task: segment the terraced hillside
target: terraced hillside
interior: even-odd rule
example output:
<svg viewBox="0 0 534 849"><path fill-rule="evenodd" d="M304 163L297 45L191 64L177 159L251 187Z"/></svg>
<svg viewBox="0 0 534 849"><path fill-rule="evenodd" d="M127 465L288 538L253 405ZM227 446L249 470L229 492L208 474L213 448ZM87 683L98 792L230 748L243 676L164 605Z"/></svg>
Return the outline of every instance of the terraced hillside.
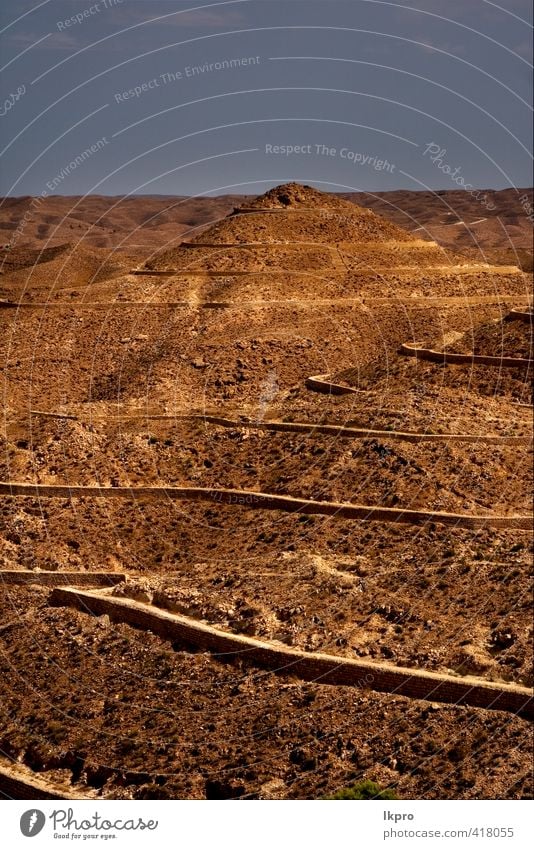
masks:
<svg viewBox="0 0 534 849"><path fill-rule="evenodd" d="M3 276L2 359L5 414L0 461L2 668L0 791L26 783L31 792L109 798L306 798L326 795L359 778L371 778L408 798L516 798L528 795L532 707L531 542L531 326L530 277L515 266L472 262L345 200L291 183L252 200L187 244L109 263L92 254L79 268L61 252L33 262L34 279L15 265Z"/></svg>

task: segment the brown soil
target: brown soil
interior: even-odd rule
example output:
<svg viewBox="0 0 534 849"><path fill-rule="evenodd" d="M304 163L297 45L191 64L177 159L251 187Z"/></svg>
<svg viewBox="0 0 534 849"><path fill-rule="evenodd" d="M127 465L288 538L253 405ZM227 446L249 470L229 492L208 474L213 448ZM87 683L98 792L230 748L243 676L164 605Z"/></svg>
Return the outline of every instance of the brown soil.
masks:
<svg viewBox="0 0 534 849"><path fill-rule="evenodd" d="M529 359L532 355L532 324L516 320L499 320L486 325L477 326L463 336L455 345L451 346L449 350L458 352L471 351L475 354L479 354L499 357L504 356L509 356Z"/></svg>
<svg viewBox="0 0 534 849"><path fill-rule="evenodd" d="M9 694L2 702L3 751L75 789L104 788L105 798L307 798L368 776L396 786L404 798L458 797L475 799L486 794L489 781L496 798L517 798L527 793L528 764L521 757L528 727L524 721L499 713L429 704L347 688L284 681L268 673L224 665L204 654L196 655L124 625L111 625L105 616L96 620L70 610L48 610L44 598L41 613L30 630L22 624L4 633L3 639L10 661L3 683ZM15 672L30 652L35 662L22 679ZM501 741L502 753L495 755L495 739ZM24 728L31 729L31 743Z"/></svg>
<svg viewBox="0 0 534 849"><path fill-rule="evenodd" d="M26 306L1 310L1 357L5 414L0 447L0 480L60 485L229 487L315 499L477 515L527 515L532 512L529 445L401 442L383 436L343 438L314 432L313 423L325 422L381 430L526 437L531 433L530 388L525 370L439 365L398 355L404 341L442 350L531 358L531 325L505 316L529 305L530 279L507 254L483 268L484 256L459 255L462 239L438 239L440 214L423 192L395 197L387 220L344 199L291 183L255 199L211 199L175 205L176 199L126 199L104 214L104 199L86 199L75 211L87 235L81 246L63 235L77 199L47 198L34 216L51 216L41 242L27 230L25 243L6 253L0 298ZM49 588L11 585L1 588L0 641L2 648L0 749L56 784L110 798L307 798L321 796L362 777L372 777L407 798L517 798L529 795L529 726L525 719L474 708L441 706L366 690L304 683L215 658L82 612L49 608ZM117 501L3 496L0 501L1 568L126 572L129 578L114 592L150 601L227 630L300 648L529 686L533 683L530 604L531 535L524 531L382 524L239 508L217 503ZM232 214L196 237L198 247L181 247L187 213L204 225L239 206L259 211ZM306 377L325 374L359 391L337 398L307 390ZM287 433L247 427L247 419L310 422L309 433ZM441 244L419 244L429 233L403 231L420 194L419 218ZM183 417L192 413L225 416L239 422L232 428ZM128 271L140 267L181 271L174 277L133 276ZM15 200L6 205L13 223L23 206ZM145 249L130 248L136 226ZM53 419L38 411L75 416ZM385 197L371 204L382 213Z"/></svg>

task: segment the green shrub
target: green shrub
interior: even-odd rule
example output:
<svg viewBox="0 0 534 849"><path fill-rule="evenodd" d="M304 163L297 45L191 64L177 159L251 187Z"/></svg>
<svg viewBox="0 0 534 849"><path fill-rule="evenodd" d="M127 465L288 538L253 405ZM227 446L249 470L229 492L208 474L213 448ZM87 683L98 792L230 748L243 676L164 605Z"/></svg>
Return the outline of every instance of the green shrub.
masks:
<svg viewBox="0 0 534 849"><path fill-rule="evenodd" d="M332 795L324 798L328 800L393 800L398 798L391 788L382 789L374 782L370 780L364 780L350 787L342 788Z"/></svg>

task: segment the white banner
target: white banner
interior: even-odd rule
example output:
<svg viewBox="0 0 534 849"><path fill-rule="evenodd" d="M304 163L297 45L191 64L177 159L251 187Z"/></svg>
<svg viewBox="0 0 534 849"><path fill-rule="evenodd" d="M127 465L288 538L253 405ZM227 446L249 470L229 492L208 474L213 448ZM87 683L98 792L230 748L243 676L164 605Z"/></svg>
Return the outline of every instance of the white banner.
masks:
<svg viewBox="0 0 534 849"><path fill-rule="evenodd" d="M250 801L245 802L211 801L207 808L201 801L38 801L34 806L30 801L5 801L2 807L0 845L9 849L28 847L35 849L72 845L112 846L118 849L184 847L227 849L332 849L371 849L377 847L479 847L526 849L532 847L532 803L512 801L427 801L355 802L345 807L330 801Z"/></svg>

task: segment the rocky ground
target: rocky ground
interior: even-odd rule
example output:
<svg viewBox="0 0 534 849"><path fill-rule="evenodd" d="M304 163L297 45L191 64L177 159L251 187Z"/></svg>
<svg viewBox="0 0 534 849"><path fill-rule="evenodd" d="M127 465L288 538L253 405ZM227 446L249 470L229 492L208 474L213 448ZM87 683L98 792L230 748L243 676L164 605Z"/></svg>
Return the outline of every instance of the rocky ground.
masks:
<svg viewBox="0 0 534 849"><path fill-rule="evenodd" d="M529 794L528 724L512 716L467 708L429 704L350 688L304 684L238 665L225 666L203 654L192 654L149 634L141 634L124 625L111 625L106 616L95 619L75 612L50 610L37 590L25 592L36 609L31 627L23 619L2 633L3 650L2 749L10 758L19 758L32 769L81 792L97 790L109 798L306 798L319 796L363 778L373 778L385 786L393 784L402 798L520 798ZM27 668L28 652L33 656L33 667Z"/></svg>
<svg viewBox="0 0 534 849"><path fill-rule="evenodd" d="M528 307L529 275L514 268L482 267L452 244L420 246L423 233L401 230L400 201L388 222L344 199L292 184L244 203L258 212L232 215L196 237L199 247L186 248L155 240L142 252L91 247L31 245L9 252L0 281L0 298L25 305L0 310L4 416L0 448L0 480L59 485L232 487L323 500L480 515L532 513L530 445L485 442L483 437L528 437L531 431L529 372L525 370L433 364L399 355L402 342L452 351L531 358L531 324L507 318L511 309ZM111 798L306 798L325 795L359 778L372 778L407 798L516 798L529 795L529 723L510 714L422 702L364 690L311 684L220 660L81 612L50 608L45 588L4 586L0 608L1 751L56 783ZM0 501L0 564L2 569L122 571L129 577L115 592L237 632L299 648L532 686L531 536L527 531L463 530L430 522L420 527L251 510L219 504L139 501L1 497ZM386 436L395 431L480 435L480 442L405 442ZM309 391L306 377L327 374L358 392L336 397ZM345 438L315 432L320 421L385 431L382 435ZM310 423L306 433L271 432L260 427L267 420ZM175 278L128 274L132 267L182 270ZM236 426L225 427L202 420L207 415L230 417ZM272 246L222 247L250 242Z"/></svg>

